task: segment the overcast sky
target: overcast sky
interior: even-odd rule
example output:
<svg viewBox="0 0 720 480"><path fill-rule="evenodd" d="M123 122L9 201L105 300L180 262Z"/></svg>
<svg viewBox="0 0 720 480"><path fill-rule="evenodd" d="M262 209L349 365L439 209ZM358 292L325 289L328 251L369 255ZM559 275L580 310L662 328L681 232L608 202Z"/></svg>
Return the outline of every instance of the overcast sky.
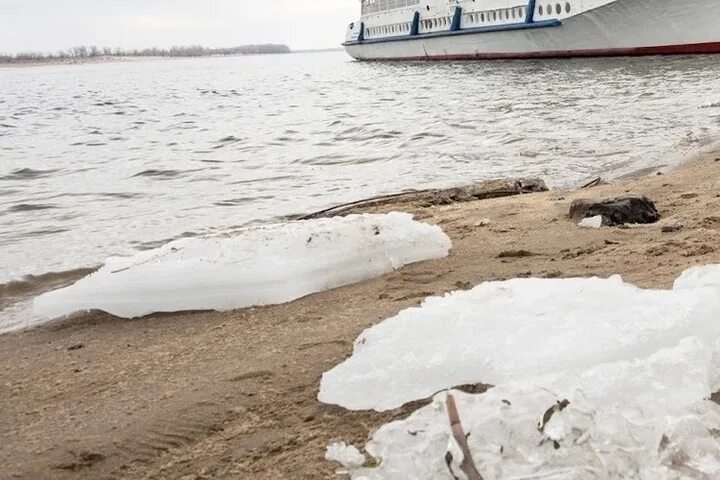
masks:
<svg viewBox="0 0 720 480"><path fill-rule="evenodd" d="M14 0L0 0L0 52L13 53L28 51L52 52L74 46L91 45L130 48L199 44L211 47L226 47L254 43L284 43L295 49L336 47L343 41L346 25L359 17L359 0Z"/></svg>

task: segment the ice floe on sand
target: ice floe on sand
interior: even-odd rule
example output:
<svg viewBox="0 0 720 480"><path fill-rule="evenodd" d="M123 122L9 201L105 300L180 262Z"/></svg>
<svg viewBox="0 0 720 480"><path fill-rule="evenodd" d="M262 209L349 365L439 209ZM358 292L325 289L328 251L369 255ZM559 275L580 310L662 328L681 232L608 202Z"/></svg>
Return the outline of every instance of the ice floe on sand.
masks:
<svg viewBox="0 0 720 480"><path fill-rule="evenodd" d="M36 313L48 317L57 317L84 310L102 310L121 317L133 318L157 312L170 312L194 310L223 310L288 302L306 295L374 278L411 263L447 256L452 243L439 227L416 222L410 214L392 213L384 215L361 215L281 224L245 229L231 235L181 239L154 250L143 252L129 258L112 258L97 272L66 288L37 297L34 305Z"/></svg>
<svg viewBox="0 0 720 480"><path fill-rule="evenodd" d="M720 407L708 399L720 386L720 266L694 268L681 275L672 290L643 290L614 277L609 279L515 280L483 284L470 291L429 299L419 308L409 309L361 334L351 358L323 376L319 399L351 409L386 410L435 395L433 402L406 419L383 426L366 446L370 468L361 466L354 448L335 443L327 456L345 464L354 479L466 478L459 468L464 455L451 430L443 389L482 382L496 386L482 396L453 391L473 458L484 479L547 479L624 478L643 479L720 478Z"/></svg>

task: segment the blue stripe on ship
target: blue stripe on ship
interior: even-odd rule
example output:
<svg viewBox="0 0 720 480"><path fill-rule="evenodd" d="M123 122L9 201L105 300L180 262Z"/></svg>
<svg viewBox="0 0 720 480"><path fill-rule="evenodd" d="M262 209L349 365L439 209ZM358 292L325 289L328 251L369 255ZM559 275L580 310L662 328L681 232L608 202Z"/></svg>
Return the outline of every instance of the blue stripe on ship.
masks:
<svg viewBox="0 0 720 480"><path fill-rule="evenodd" d="M419 33L415 35L407 35L369 39L358 41L344 42L343 46L392 42L417 40L429 38L435 38L462 35L508 31L554 27L562 25L562 21L555 19L525 23L527 22L509 24L467 28L455 31L446 31L423 33Z"/></svg>

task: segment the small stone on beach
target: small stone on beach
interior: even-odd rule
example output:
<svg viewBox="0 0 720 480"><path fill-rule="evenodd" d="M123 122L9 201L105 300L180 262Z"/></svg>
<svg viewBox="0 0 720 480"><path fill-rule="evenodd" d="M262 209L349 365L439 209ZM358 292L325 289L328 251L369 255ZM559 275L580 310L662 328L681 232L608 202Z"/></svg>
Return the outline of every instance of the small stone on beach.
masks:
<svg viewBox="0 0 720 480"><path fill-rule="evenodd" d="M661 230L664 233L670 233L679 231L684 228L683 224L678 220L673 218L674 219L669 219L662 225Z"/></svg>
<svg viewBox="0 0 720 480"><path fill-rule="evenodd" d="M509 251L504 251L499 254L497 258L523 258L533 256L535 255L533 253L525 250L507 250Z"/></svg>

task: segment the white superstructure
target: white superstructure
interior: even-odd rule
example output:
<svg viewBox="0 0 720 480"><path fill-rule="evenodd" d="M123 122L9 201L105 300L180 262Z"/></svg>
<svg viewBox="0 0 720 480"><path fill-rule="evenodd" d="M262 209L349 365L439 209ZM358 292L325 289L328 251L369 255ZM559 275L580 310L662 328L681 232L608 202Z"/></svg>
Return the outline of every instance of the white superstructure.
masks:
<svg viewBox="0 0 720 480"><path fill-rule="evenodd" d="M419 60L533 58L591 56L720 53L720 0L375 0L362 0L361 20L349 25L344 46L352 57L362 60Z"/></svg>

